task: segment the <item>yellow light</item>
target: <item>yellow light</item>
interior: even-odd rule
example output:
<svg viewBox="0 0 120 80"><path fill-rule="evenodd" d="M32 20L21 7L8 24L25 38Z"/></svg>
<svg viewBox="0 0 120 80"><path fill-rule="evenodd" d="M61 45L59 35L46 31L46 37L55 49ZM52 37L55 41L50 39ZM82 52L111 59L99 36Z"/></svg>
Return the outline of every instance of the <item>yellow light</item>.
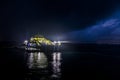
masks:
<svg viewBox="0 0 120 80"><path fill-rule="evenodd" d="M33 39L32 37L30 41L33 42L34 42L38 45L43 44L50 45L54 45L51 43L53 42L43 37L42 38L40 37L34 37Z"/></svg>

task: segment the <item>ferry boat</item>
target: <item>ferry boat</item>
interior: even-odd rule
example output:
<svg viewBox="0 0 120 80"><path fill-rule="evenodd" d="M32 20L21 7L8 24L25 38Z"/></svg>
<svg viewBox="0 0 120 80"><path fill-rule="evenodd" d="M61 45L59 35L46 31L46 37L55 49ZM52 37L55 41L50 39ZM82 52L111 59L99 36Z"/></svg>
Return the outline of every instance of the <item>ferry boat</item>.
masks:
<svg viewBox="0 0 120 80"><path fill-rule="evenodd" d="M36 35L32 37L28 40L25 40L24 42L25 50L28 51L49 51L47 50L51 51L54 51L59 50L60 46L61 46L61 42L59 41L52 41L48 39L41 35Z"/></svg>

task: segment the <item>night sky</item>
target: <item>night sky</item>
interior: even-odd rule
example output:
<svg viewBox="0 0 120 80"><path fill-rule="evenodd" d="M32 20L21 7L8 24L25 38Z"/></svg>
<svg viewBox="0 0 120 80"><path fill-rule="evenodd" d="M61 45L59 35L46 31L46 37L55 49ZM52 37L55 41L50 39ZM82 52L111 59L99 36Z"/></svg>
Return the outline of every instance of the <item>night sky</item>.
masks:
<svg viewBox="0 0 120 80"><path fill-rule="evenodd" d="M56 36L61 38L62 40L63 35L68 35L65 37L70 38L68 37L73 38L71 39L75 41L77 40L83 42L104 42L109 40L110 41L114 42L120 40L118 37L120 33L119 23L120 19L119 12L120 6L120 1L114 0L5 0L3 1L2 1L0 7L1 5L0 12L1 10L0 17L1 15L0 21L1 19L0 30L0 40L13 40L22 41L28 37L29 37L35 34L41 34L51 38L51 39L55 39ZM110 26L115 26L115 28L114 28ZM115 36L117 37L112 37Z"/></svg>

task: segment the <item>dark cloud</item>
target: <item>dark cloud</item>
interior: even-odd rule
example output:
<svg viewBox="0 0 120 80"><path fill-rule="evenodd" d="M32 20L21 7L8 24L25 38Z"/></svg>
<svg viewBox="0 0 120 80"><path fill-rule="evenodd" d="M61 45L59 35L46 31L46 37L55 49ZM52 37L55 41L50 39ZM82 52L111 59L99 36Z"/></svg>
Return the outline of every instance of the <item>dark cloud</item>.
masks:
<svg viewBox="0 0 120 80"><path fill-rule="evenodd" d="M117 15L115 14L111 16L111 17L101 21L93 26L87 28L82 30L74 31L68 34L70 35L67 36L72 36L68 39L71 39L75 41L77 41L83 43L83 42L86 43L101 43L116 44L120 44L120 36L119 38L120 34L120 15ZM120 13L120 12L117 12L117 14Z"/></svg>
<svg viewBox="0 0 120 80"><path fill-rule="evenodd" d="M48 35L61 34L65 32L74 31L72 30L82 29L94 24L95 23L100 20L107 17L113 13L115 9L115 8L119 8L119 1L115 0L7 0L1 2L2 4L0 9L1 11L0 16L1 14L1 29L0 31L2 36L13 39L17 38L17 39L21 37L24 38L26 33L30 33L28 34L30 35L38 33Z"/></svg>

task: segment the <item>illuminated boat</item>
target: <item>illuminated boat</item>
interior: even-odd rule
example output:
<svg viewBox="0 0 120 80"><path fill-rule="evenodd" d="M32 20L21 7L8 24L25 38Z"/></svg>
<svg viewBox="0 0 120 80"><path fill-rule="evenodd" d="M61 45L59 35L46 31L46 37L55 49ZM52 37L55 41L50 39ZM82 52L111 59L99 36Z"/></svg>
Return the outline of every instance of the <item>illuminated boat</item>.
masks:
<svg viewBox="0 0 120 80"><path fill-rule="evenodd" d="M60 45L61 45L61 42L59 41L55 41L53 42L50 40L41 35L36 35L32 37L31 36L30 40L26 40L24 41L25 49L25 50L30 51L38 51L49 50L57 50ZM57 48L57 49L56 49L56 48Z"/></svg>

